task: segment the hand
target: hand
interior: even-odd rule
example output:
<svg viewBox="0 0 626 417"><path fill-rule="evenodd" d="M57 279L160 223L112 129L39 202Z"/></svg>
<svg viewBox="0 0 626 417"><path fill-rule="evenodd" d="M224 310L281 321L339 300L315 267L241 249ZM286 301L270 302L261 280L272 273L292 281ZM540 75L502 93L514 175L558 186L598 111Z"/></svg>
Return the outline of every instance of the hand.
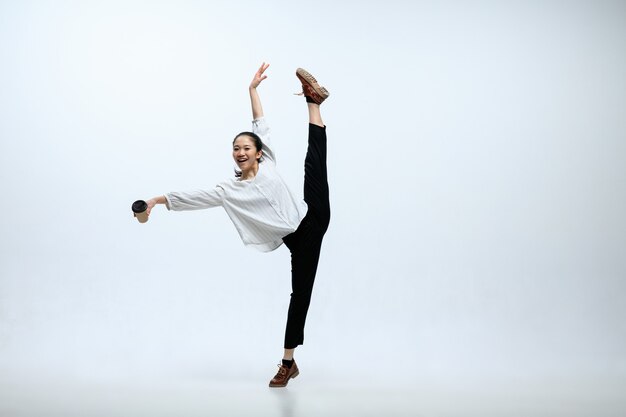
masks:
<svg viewBox="0 0 626 417"><path fill-rule="evenodd" d="M147 204L147 207L146 214L149 216L153 207L157 204L157 202L155 198L146 201Z"/></svg>
<svg viewBox="0 0 626 417"><path fill-rule="evenodd" d="M269 67L269 64L263 63L262 64L257 71L250 85L250 88L256 89L262 81L266 79L268 75L264 75L265 70Z"/></svg>

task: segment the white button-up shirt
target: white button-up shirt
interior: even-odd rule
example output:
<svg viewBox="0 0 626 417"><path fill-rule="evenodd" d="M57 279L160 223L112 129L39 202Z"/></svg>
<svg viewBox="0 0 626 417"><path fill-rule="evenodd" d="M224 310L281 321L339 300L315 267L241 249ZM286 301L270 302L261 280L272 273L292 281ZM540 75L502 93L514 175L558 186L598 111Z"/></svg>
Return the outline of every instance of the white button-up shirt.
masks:
<svg viewBox="0 0 626 417"><path fill-rule="evenodd" d="M270 141L270 130L264 118L260 118L252 121L252 131L261 137L263 144L263 157L256 176L250 180L229 179L219 184L213 189L188 192L170 192L165 195L167 209L177 211L203 209L219 206L223 207L235 226L244 244L264 252L272 251L283 243L282 238L295 231L306 214L308 205L302 200L297 201L276 169L276 160Z"/></svg>

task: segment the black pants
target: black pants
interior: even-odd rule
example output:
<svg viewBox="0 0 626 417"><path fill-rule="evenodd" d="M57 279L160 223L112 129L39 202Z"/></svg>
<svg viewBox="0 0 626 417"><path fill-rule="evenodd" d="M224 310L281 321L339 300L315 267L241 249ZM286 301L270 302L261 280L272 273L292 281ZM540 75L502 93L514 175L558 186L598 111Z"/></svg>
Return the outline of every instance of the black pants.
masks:
<svg viewBox="0 0 626 417"><path fill-rule="evenodd" d="M325 127L309 124L308 148L305 160L304 199L308 206L308 210L306 215L295 232L282 239L291 252L292 278L292 290L289 308L284 345L285 349L291 349L303 344L305 321L309 306L321 249L322 241L330 221L330 209L326 159L327 151L327 141Z"/></svg>

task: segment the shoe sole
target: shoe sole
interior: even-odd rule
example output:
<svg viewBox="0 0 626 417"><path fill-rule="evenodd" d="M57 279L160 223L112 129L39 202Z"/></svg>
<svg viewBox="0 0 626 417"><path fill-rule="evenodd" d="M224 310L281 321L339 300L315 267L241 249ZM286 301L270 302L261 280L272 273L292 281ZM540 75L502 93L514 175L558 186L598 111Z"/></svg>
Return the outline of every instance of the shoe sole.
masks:
<svg viewBox="0 0 626 417"><path fill-rule="evenodd" d="M309 92L305 91L305 95L309 94L313 100L318 104L321 104L325 99L329 97L329 92L323 87L319 86L316 79L308 72L301 68L297 68L296 74L302 84L309 87ZM314 94L310 94L311 92Z"/></svg>
<svg viewBox="0 0 626 417"><path fill-rule="evenodd" d="M272 388L279 387L286 387L290 379L295 378L299 375L299 371L297 371L297 372L290 376L284 384L272 384L270 383L269 387L274 387Z"/></svg>

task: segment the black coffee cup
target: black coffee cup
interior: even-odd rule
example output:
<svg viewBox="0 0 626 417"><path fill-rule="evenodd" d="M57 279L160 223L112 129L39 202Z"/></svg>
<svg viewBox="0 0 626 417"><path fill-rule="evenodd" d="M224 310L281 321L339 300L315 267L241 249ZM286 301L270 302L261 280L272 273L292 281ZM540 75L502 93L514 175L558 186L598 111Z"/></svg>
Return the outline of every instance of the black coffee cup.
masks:
<svg viewBox="0 0 626 417"><path fill-rule="evenodd" d="M146 202L142 200L136 200L132 205L132 210L134 214L134 215L138 220L140 223L144 223L148 221L148 217L147 210L148 206Z"/></svg>

